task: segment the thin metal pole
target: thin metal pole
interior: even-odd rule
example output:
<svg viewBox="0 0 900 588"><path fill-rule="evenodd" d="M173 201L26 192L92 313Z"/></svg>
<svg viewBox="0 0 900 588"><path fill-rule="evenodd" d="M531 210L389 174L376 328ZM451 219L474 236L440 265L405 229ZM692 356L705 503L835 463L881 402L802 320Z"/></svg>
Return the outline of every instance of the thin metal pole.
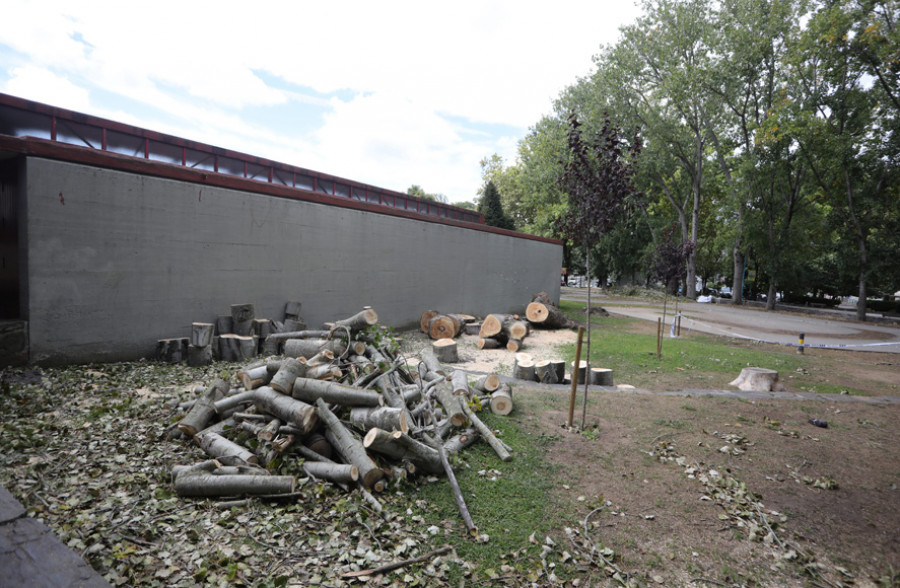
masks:
<svg viewBox="0 0 900 588"><path fill-rule="evenodd" d="M578 372L580 365L580 361L582 345L582 340L585 327L579 326L578 330L575 361L572 368L572 383L570 395L569 409L567 427L572 427L574 414L574 406L576 395L578 379Z"/></svg>

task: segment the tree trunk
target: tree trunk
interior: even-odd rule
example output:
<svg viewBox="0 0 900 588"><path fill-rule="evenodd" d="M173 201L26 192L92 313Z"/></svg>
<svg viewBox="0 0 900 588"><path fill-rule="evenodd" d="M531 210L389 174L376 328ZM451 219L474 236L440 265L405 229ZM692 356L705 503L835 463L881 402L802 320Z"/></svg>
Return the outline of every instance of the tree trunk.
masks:
<svg viewBox="0 0 900 588"><path fill-rule="evenodd" d="M249 367L243 370L238 371L237 376L246 390L251 390L267 384L270 382L274 374L270 374L268 365L264 364L253 367Z"/></svg>
<svg viewBox="0 0 900 588"><path fill-rule="evenodd" d="M443 472L438 451L432 447L416 440L403 432L397 431L390 433L374 427L366 435L363 441L363 446L387 455L393 459L400 460L409 460L419 469L428 473L434 474Z"/></svg>
<svg viewBox="0 0 900 588"><path fill-rule="evenodd" d="M195 437L203 450L207 452L210 456L217 458L222 458L226 457L235 458L246 463L256 464L258 460L257 456L243 446L237 444L214 432L209 432Z"/></svg>
<svg viewBox="0 0 900 588"><path fill-rule="evenodd" d="M255 317L255 312L254 305L249 303L231 305L232 328L232 332L237 335L244 336L251 336L253 321Z"/></svg>
<svg viewBox="0 0 900 588"><path fill-rule="evenodd" d="M513 352L517 352L523 348L522 340L514 338L509 338L506 344L506 349Z"/></svg>
<svg viewBox="0 0 900 588"><path fill-rule="evenodd" d="M537 327L551 329L569 328L574 324L560 309L555 306L541 302L536 301L529 304L526 308L526 319Z"/></svg>
<svg viewBox="0 0 900 588"><path fill-rule="evenodd" d="M479 337L484 338L492 337L502 332L504 321L511 321L516 319L513 315L499 314L490 314L485 317L479 332Z"/></svg>
<svg viewBox="0 0 900 588"><path fill-rule="evenodd" d="M291 494L295 492L296 486L296 479L292 476L234 475L198 474L182 474L175 479L175 490L178 495L184 497L254 496L265 495Z"/></svg>
<svg viewBox="0 0 900 588"><path fill-rule="evenodd" d="M304 378L296 378L292 390L292 397L312 404L321 398L327 403L345 406L365 406L372 407L381 406L383 402L382 396L377 392L334 382Z"/></svg>
<svg viewBox="0 0 900 588"><path fill-rule="evenodd" d="M363 486L370 488L384 476L383 472L366 453L365 449L360 441L356 439L350 431L348 431L320 397L316 402L318 415L325 423L327 427L326 436L334 447L343 457L346 462L357 466Z"/></svg>
<svg viewBox="0 0 900 588"><path fill-rule="evenodd" d="M536 370L534 361L530 359L517 360L513 368L513 378L521 380L532 381L536 381Z"/></svg>
<svg viewBox="0 0 900 588"><path fill-rule="evenodd" d="M219 336L220 357L223 361L234 362L240 362L255 357L257 354L258 345L254 337L235 334L223 334Z"/></svg>
<svg viewBox="0 0 900 588"><path fill-rule="evenodd" d="M245 403L250 403L254 401L255 395L254 391L250 390L245 390L245 391L223 397L215 402L215 411L220 417L229 412L235 410L241 405Z"/></svg>
<svg viewBox="0 0 900 588"><path fill-rule="evenodd" d="M551 360L551 364L553 368L556 373L557 383L564 383L566 380L565 374L566 366L566 362L563 360Z"/></svg>
<svg viewBox="0 0 900 588"><path fill-rule="evenodd" d="M332 482L348 484L352 482L356 482L359 478L359 469L356 465L331 463L320 461L305 461L301 467L308 473L315 478L322 479Z"/></svg>
<svg viewBox="0 0 900 588"><path fill-rule="evenodd" d="M292 357L286 357L280 364L279 368L275 375L271 378L270 387L279 392L290 395L292 391L295 379L306 376L307 367L305 358L295 359Z"/></svg>
<svg viewBox="0 0 900 588"><path fill-rule="evenodd" d="M468 382L468 376L466 372L461 370L452 371L450 378L453 394L457 396L462 396L467 399L471 397L472 395Z"/></svg>
<svg viewBox="0 0 900 588"><path fill-rule="evenodd" d="M581 360L577 369L575 369L575 363L574 361L570 363L571 370L572 374L572 379L575 380L577 371L577 384L583 384L585 381L587 366L587 361Z"/></svg>
<svg viewBox="0 0 900 588"><path fill-rule="evenodd" d="M534 363L535 375L535 379L542 384L555 384L559 383L556 370L550 360L542 360Z"/></svg>
<svg viewBox="0 0 900 588"><path fill-rule="evenodd" d="M606 368L591 368L590 381L591 385L609 386L613 386L613 370Z"/></svg>
<svg viewBox="0 0 900 588"><path fill-rule="evenodd" d="M451 338L443 338L437 340L432 343L432 349L434 354L441 363L457 363L459 360L457 342Z"/></svg>
<svg viewBox="0 0 900 588"><path fill-rule="evenodd" d="M179 363L187 359L189 338L173 338L169 339L158 339L155 356L158 361L168 363Z"/></svg>
<svg viewBox="0 0 900 588"><path fill-rule="evenodd" d="M420 324L420 330L424 333L428 333L429 329L429 324L432 318L436 317L441 313L435 310L425 310L421 316L419 326Z"/></svg>
<svg viewBox="0 0 900 588"><path fill-rule="evenodd" d="M466 417L461 406L466 403L453 393L453 385L449 382L445 380L435 386L434 391L434 395L438 402L442 407L452 426L459 427L465 423Z"/></svg>
<svg viewBox="0 0 900 588"><path fill-rule="evenodd" d="M188 347L188 351L187 355L188 365L192 367L200 367L210 365L213 360L213 349L211 344L201 347L190 345Z"/></svg>
<svg viewBox="0 0 900 588"><path fill-rule="evenodd" d="M463 319L455 315L446 315L440 314L435 316L429 321L427 332L430 338L434 340L448 338L452 339L458 336L462 330L465 323Z"/></svg>
<svg viewBox="0 0 900 588"><path fill-rule="evenodd" d="M221 379L216 379L204 391L194 404L190 410L178 424L178 429L188 436L194 436L199 431L205 428L216 413L215 401L222 399L230 388L229 384Z"/></svg>
<svg viewBox="0 0 900 588"><path fill-rule="evenodd" d="M499 376L495 374L488 374L482 376L474 383L472 387L480 392L489 393L494 391L499 388L501 382Z"/></svg>
<svg viewBox="0 0 900 588"><path fill-rule="evenodd" d="M370 307L365 307L362 311L348 318L336 321L331 331L333 332L345 329L349 329L350 333L354 334L378 323L378 314Z"/></svg>
<svg viewBox="0 0 900 588"><path fill-rule="evenodd" d="M395 430L408 434L409 428L406 411L402 408L398 407L389 407L384 406L372 408L362 407L351 408L350 413L349 420L351 424L363 430L367 431L373 428L383 429L388 431Z"/></svg>
<svg viewBox="0 0 900 588"><path fill-rule="evenodd" d="M309 359L325 349L329 350L337 356L343 356L347 349L347 342L341 338L331 339L289 339L284 342L284 355L290 357L296 358L303 357Z"/></svg>
<svg viewBox="0 0 900 588"><path fill-rule="evenodd" d="M205 347L211 345L215 327L216 326L212 323L193 322L192 325L190 344L199 347Z"/></svg>
<svg viewBox="0 0 900 588"><path fill-rule="evenodd" d="M733 247L733 269L732 300L733 305L743 305L743 277L745 258L741 249L742 245L741 236L738 232ZM738 230L740 231L741 224L741 215L739 214Z"/></svg>
<svg viewBox="0 0 900 588"><path fill-rule="evenodd" d="M496 338L492 337L486 337L482 338L479 338L477 342L477 347L480 349L498 349L502 347L503 343Z"/></svg>
<svg viewBox="0 0 900 588"><path fill-rule="evenodd" d="M302 303L298 301L289 301L285 303L284 314L284 319L299 319L301 314Z"/></svg>
<svg viewBox="0 0 900 588"><path fill-rule="evenodd" d="M490 405L492 413L498 415L504 416L510 414L513 409L513 404L511 396L512 392L511 388L505 384L491 394Z"/></svg>
<svg viewBox="0 0 900 588"><path fill-rule="evenodd" d="M259 410L277 417L294 425L304 434L310 433L316 425L317 419L315 408L309 404L280 393L269 387L264 386L254 390L254 402Z"/></svg>

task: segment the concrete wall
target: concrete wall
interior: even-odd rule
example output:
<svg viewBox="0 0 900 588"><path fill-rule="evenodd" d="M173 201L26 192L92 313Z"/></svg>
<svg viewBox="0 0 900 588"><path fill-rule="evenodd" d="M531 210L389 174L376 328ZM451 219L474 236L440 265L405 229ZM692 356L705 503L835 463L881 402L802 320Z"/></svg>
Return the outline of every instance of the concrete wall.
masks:
<svg viewBox="0 0 900 588"><path fill-rule="evenodd" d="M303 303L303 317L310 326L351 315L370 304L378 312L381 324L401 327L416 323L425 309L481 315L494 312L522 312L532 293L544 290L558 300L562 249L558 244L374 213L31 157L25 163L26 207L25 218L27 315L32 362L107 361L151 356L157 339L189 335L191 321L213 321L217 315L229 314L231 303L255 303L257 316L282 320L285 301L296 300Z"/></svg>

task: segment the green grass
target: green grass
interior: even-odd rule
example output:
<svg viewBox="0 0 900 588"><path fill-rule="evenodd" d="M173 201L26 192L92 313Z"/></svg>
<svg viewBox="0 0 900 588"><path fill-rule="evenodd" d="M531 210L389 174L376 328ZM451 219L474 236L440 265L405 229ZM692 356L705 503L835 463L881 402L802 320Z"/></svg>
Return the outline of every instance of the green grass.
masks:
<svg viewBox="0 0 900 588"><path fill-rule="evenodd" d="M429 524L439 524L446 520L459 521L460 530L449 535L450 542L462 558L470 562L477 562L476 576L491 578L504 564L514 566L514 559L531 566L538 565L541 546L528 542L532 533L540 544L547 535L554 535L556 542L564 540L559 537L561 504L553 498L555 481L559 479L551 465L543 459L544 450L555 442L554 436L531 436L513 419L497 417L484 410L478 416L492 429L501 431L500 437L512 450L513 460L503 463L486 443L478 443L465 451L462 464L454 466L455 474L471 515L479 533L489 535L486 544L466 538L453 494L446 483L423 485L416 490L417 497L427 500L431 507L425 516ZM515 557L508 556L526 546L528 553L520 553ZM565 566L558 562L557 574L563 576ZM517 568L515 572L527 574L533 570ZM459 580L463 578L463 570L456 570ZM478 474L486 469L486 475Z"/></svg>

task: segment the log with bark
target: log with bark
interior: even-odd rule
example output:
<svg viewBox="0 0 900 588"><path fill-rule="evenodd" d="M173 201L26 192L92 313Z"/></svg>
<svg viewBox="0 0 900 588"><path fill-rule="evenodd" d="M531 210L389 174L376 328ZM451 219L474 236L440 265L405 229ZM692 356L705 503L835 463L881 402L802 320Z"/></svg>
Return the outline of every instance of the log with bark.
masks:
<svg viewBox="0 0 900 588"><path fill-rule="evenodd" d="M232 328L231 333L242 336L252 336L253 321L255 318L255 312L254 305L250 303L232 304L231 306Z"/></svg>
<svg viewBox="0 0 900 588"><path fill-rule="evenodd" d="M442 338L432 342L432 350L437 359L442 363L457 363L459 360L457 342L451 338Z"/></svg>
<svg viewBox="0 0 900 588"><path fill-rule="evenodd" d="M359 469L356 465L331 463L323 461L305 461L302 466L305 471L315 478L327 480L333 482L348 484L359 480Z"/></svg>
<svg viewBox="0 0 900 588"><path fill-rule="evenodd" d="M199 347L205 347L211 345L215 328L215 324L202 322L193 322L191 330L190 344Z"/></svg>
<svg viewBox="0 0 900 588"><path fill-rule="evenodd" d="M198 473L179 475L176 479L174 485L177 495L185 497L258 496L292 494L296 488L296 478L292 476L229 475L203 474Z"/></svg>
<svg viewBox="0 0 900 588"><path fill-rule="evenodd" d="M199 443L201 448L211 456L217 458L223 458L230 457L246 463L250 463L254 464L258 462L257 456L252 452L246 448L228 439L217 433L211 432L206 432L201 435L197 434L195 438Z"/></svg>
<svg viewBox="0 0 900 588"><path fill-rule="evenodd" d="M450 374L450 380L453 392L454 395L463 397L463 401L467 400L472 397L472 393L468 381L468 376L466 372L461 370L456 370Z"/></svg>
<svg viewBox="0 0 900 588"><path fill-rule="evenodd" d="M555 384L559 383L557 372L554 366L550 360L541 360L534 363L535 375L535 379L542 384Z"/></svg>
<svg viewBox="0 0 900 588"><path fill-rule="evenodd" d="M459 427L465 423L466 419L466 415L463 410L462 406L466 404L466 399L454 394L453 386L448 380L440 380L434 389L434 396L443 409L452 426Z"/></svg>
<svg viewBox="0 0 900 588"><path fill-rule="evenodd" d="M476 416L467 403L461 403L464 413L469 419L474 427L485 441L489 444L502 461L510 461L512 456L504 443L500 441L489 427L488 427Z"/></svg>
<svg viewBox="0 0 900 588"><path fill-rule="evenodd" d="M213 348L211 344L201 347L190 345L188 347L188 353L187 355L188 365L192 367L198 367L210 365L213 360Z"/></svg>
<svg viewBox="0 0 900 588"><path fill-rule="evenodd" d="M278 392L270 387L264 386L253 390L253 401L259 410L277 417L295 426L304 434L310 433L316 425L317 419L317 413L314 407L307 403Z"/></svg>
<svg viewBox="0 0 900 588"><path fill-rule="evenodd" d="M406 411L402 408L396 407L380 406L382 407L361 407L351 408L349 416L349 420L352 425L365 431L375 428L391 431L393 430L408 433L409 429L409 424Z"/></svg>
<svg viewBox="0 0 900 588"><path fill-rule="evenodd" d="M365 307L362 311L348 318L336 321L331 331L334 332L346 329L352 334L362 331L373 325L377 324L378 320L378 316L374 309L370 307Z"/></svg>
<svg viewBox="0 0 900 588"><path fill-rule="evenodd" d="M307 371L307 363L305 358L296 359L292 357L287 357L281 361L278 370L271 379L269 386L280 393L290 395L296 379L305 376Z"/></svg>
<svg viewBox="0 0 900 588"><path fill-rule="evenodd" d="M323 350L329 350L336 356L342 356L347 352L348 344L346 340L340 338L328 339L294 339L292 338L284 341L284 355L289 357L300 358L298 357L310 358L316 355Z"/></svg>
<svg viewBox="0 0 900 588"><path fill-rule="evenodd" d="M480 392L489 393L494 391L499 388L501 381L499 376L495 374L487 374L480 377L473 383L472 387Z"/></svg>
<svg viewBox="0 0 900 588"><path fill-rule="evenodd" d="M742 369L738 377L729 384L745 391L783 391L784 387L779 381L779 376L777 371L769 369L757 367L747 367Z"/></svg>
<svg viewBox="0 0 900 588"><path fill-rule="evenodd" d="M382 405L383 397L377 392L334 382L304 378L296 378L291 394L293 398L313 404L320 398L330 404L337 404L343 406L354 406L373 407Z"/></svg>
<svg viewBox="0 0 900 588"><path fill-rule="evenodd" d="M491 410L493 414L504 416L509 414L513 411L512 390L509 385L504 384L491 394L490 401Z"/></svg>
<svg viewBox="0 0 900 588"><path fill-rule="evenodd" d="M428 327L431 319L440 314L437 310L426 310L421 315L419 324L420 330L424 333L428 333Z"/></svg>
<svg viewBox="0 0 900 588"><path fill-rule="evenodd" d="M537 327L550 329L571 328L576 324L568 318L550 298L545 291L534 295L531 302L526 308L526 317L529 322Z"/></svg>
<svg viewBox="0 0 900 588"><path fill-rule="evenodd" d="M498 339L494 337L484 337L478 339L477 344L478 349L499 349L505 345Z"/></svg>
<svg viewBox="0 0 900 588"><path fill-rule="evenodd" d="M234 362L240 362L251 359L257 355L258 351L258 344L256 339L252 336L247 336L226 333L219 336L219 356L223 361Z"/></svg>
<svg viewBox="0 0 900 588"><path fill-rule="evenodd" d="M513 368L513 378L521 380L532 381L536 381L536 373L535 362L530 358L517 358Z"/></svg>
<svg viewBox="0 0 900 588"><path fill-rule="evenodd" d="M222 379L216 379L208 386L193 405L191 409L178 424L178 429L186 435L191 436L195 435L199 431L205 428L216 414L216 401L222 399L230 389L230 385Z"/></svg>
<svg viewBox="0 0 900 588"><path fill-rule="evenodd" d="M188 352L189 338L183 337L178 338L161 339L157 341L155 356L158 361L168 363L179 363L186 360L188 356Z"/></svg>
<svg viewBox="0 0 900 588"><path fill-rule="evenodd" d="M427 333L431 339L435 340L447 338L452 339L456 338L462 331L465 324L465 319L461 316L450 314L438 314L430 319L427 328Z"/></svg>
<svg viewBox="0 0 900 588"><path fill-rule="evenodd" d="M591 368L590 379L590 385L613 386L613 370L606 368Z"/></svg>
<svg viewBox="0 0 900 588"><path fill-rule="evenodd" d="M341 454L346 462L358 467L361 482L366 488L370 488L383 477L384 473L367 454L363 445L340 421L320 397L316 402L317 413L327 427L326 436L336 451Z"/></svg>

